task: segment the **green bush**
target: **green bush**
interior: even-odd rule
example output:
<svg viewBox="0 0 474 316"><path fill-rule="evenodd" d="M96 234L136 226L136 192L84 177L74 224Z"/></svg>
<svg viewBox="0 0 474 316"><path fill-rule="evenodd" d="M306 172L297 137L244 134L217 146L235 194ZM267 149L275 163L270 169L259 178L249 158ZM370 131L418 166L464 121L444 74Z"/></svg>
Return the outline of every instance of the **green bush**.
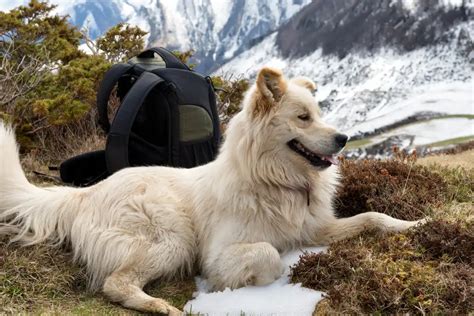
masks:
<svg viewBox="0 0 474 316"><path fill-rule="evenodd" d="M47 152L56 153L58 148L99 133L96 124L96 92L101 79L111 64L125 60L143 49L145 32L136 27L121 23L113 27L94 43L83 33L67 21L67 17L53 14L54 5L34 0L27 5L18 7L8 12L0 12L0 62L2 66L0 72L0 82L4 88L0 92L0 117L14 124L22 150L43 149ZM80 42L86 40L92 51L93 55L87 55L79 49Z"/></svg>

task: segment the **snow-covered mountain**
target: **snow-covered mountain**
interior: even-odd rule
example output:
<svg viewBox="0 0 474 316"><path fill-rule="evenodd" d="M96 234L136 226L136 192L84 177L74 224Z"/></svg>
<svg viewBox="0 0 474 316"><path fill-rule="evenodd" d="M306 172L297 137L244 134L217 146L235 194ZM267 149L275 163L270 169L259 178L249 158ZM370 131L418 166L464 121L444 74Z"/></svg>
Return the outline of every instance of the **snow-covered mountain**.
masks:
<svg viewBox="0 0 474 316"><path fill-rule="evenodd" d="M328 121L356 137L378 135L371 137L370 145L387 141L413 147L434 143L452 137L474 137L474 86L472 74L474 63L474 0L231 0L50 0L59 5L58 12L69 14L73 23L80 27L87 27L93 37L98 36L117 23L123 21L136 25L149 32L148 44L182 50L195 49L197 70L203 73L231 73L234 77L242 74L252 78L259 67L270 64L282 68L288 76L304 75L313 78L319 85L318 98ZM444 114L459 115L436 123L433 118ZM409 126L403 125L421 119L425 121Z"/></svg>
<svg viewBox="0 0 474 316"><path fill-rule="evenodd" d="M391 138L393 144L414 147L433 143L450 138L474 136L474 98L473 94L474 36L473 1L413 0L377 0L315 0L296 14L285 24L258 44L241 54L219 69L216 73L242 73L249 77L253 77L260 66L271 65L281 68L289 77L304 75L316 81L319 86L318 97L326 120L353 136L369 135L375 131L382 132L390 127L391 131L371 139L371 145ZM445 114L457 115L458 117L445 118L442 125L427 119ZM403 127L401 122L410 123L420 118L425 122ZM428 135L422 133L430 129Z"/></svg>
<svg viewBox="0 0 474 316"><path fill-rule="evenodd" d="M311 0L197 0L193 1L185 0L78 0L63 10L71 16L71 22L80 27L88 27L91 37L97 37L110 27L121 21L136 25L149 32L147 44L164 46L173 49L185 50L192 49L196 52L195 57L198 71L210 72L240 53L244 51L275 30L301 9L305 5Z"/></svg>

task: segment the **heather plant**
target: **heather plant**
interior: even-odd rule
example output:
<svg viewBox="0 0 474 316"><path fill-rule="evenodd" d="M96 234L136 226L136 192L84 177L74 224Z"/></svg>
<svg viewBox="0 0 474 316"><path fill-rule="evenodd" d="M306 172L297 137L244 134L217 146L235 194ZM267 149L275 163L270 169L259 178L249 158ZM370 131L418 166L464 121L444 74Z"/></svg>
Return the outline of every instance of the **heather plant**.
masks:
<svg viewBox="0 0 474 316"><path fill-rule="evenodd" d="M337 213L340 217L346 217L369 211L375 211L384 213L397 218L408 220L422 219L429 209L440 205L447 200L447 183L439 173L433 172L427 167L416 164L416 154L408 155L395 149L394 159L381 161L371 159L359 160L342 159L340 168L342 176L341 182L335 202Z"/></svg>
<svg viewBox="0 0 474 316"><path fill-rule="evenodd" d="M300 260L292 269L291 280L304 286L325 292L327 302L320 306L320 313L363 313L373 314L386 313L435 314L444 313L467 314L474 309L472 298L474 282L473 250L474 240L473 221L467 224L456 221L436 220L408 232L396 234L366 233L352 239L333 243L325 253L308 253L302 256Z"/></svg>

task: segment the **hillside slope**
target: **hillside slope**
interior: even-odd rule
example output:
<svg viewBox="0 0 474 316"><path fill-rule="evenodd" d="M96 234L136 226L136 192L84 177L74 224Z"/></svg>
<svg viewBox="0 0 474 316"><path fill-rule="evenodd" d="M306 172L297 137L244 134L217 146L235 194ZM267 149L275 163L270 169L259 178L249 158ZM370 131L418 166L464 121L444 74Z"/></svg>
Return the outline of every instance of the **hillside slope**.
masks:
<svg viewBox="0 0 474 316"><path fill-rule="evenodd" d="M261 66L269 65L281 68L289 77L303 75L310 77L318 83L319 89L317 95L326 120L356 138L376 132L380 134L387 127L405 121L409 123L447 115L460 115L466 117L466 123L459 124L455 121L445 121L448 130L435 127L432 138L414 140L418 131L426 130L426 125L416 125L420 129L411 128L408 134L401 130L397 140L393 134L384 134L378 141L390 140L389 144L414 147L450 138L451 131L457 137L474 135L473 124L474 107L472 68L474 61L474 23L472 6L458 6L440 1L438 6L429 7L417 6L408 9L403 1L339 1L331 2L315 1L300 11L285 25L249 50L241 54L218 70L217 74L241 74L252 77ZM412 3L425 3L423 0Z"/></svg>
<svg viewBox="0 0 474 316"><path fill-rule="evenodd" d="M75 0L59 8L62 12L70 15L72 23L80 27L87 27L93 39L121 20L139 26L148 32L148 46L156 45L179 50L195 50L194 58L196 62L198 71L208 73L240 53L244 51L283 24L311 0L259 0L239 0L235 1L223 0L204 0L198 1L176 0L111 0L106 2L91 0Z"/></svg>

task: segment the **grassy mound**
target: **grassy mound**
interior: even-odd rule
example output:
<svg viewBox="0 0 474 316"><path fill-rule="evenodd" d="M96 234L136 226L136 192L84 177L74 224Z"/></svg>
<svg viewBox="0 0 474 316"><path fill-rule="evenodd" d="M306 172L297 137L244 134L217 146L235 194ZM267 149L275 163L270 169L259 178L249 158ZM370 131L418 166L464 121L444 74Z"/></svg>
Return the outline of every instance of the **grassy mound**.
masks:
<svg viewBox="0 0 474 316"><path fill-rule="evenodd" d="M356 237L332 244L325 253L306 253L292 269L291 280L306 287L326 292L327 296L318 306L318 313L443 313L466 314L474 310L474 216L472 209L472 199L474 195L474 174L461 168L449 169L438 166L419 166L416 162L416 157L400 156L396 159L385 161L343 161L342 166L343 179L336 205L339 216L349 216L368 211L379 211L395 217L410 220L429 216L433 219L422 226L403 233L366 232Z"/></svg>
<svg viewBox="0 0 474 316"><path fill-rule="evenodd" d="M439 206L445 202L445 195L447 184L443 177L426 167L417 165L415 156L407 156L400 154L395 159L383 161L373 160L363 160L359 161L349 160L343 160L341 164L342 181L336 201L336 209L339 216L344 217L352 216L360 213L372 211L381 212L401 219L410 220L421 219L426 213L426 208Z"/></svg>
<svg viewBox="0 0 474 316"><path fill-rule="evenodd" d="M406 234L392 234L368 233L350 240L338 242L330 246L326 253L304 255L298 264L292 268L291 281L297 283L301 282L304 286L326 292L330 303L326 311L353 313L458 313L465 314L474 310L474 302L472 298L474 294L474 267L472 266L474 254L474 226L472 222L467 226L457 222L439 221L431 222Z"/></svg>

